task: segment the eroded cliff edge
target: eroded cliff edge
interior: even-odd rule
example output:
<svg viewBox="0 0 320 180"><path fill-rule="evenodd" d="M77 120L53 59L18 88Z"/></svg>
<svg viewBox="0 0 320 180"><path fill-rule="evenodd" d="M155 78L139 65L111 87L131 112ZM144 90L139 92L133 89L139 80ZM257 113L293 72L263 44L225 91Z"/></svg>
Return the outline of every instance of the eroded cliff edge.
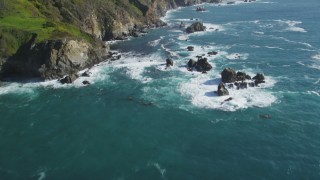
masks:
<svg viewBox="0 0 320 180"><path fill-rule="evenodd" d="M1 76L6 77L40 77L43 79L54 79L63 77L63 76L92 66L106 59L109 55L109 47L103 41L115 39L124 39L128 36L134 36L137 31L142 31L146 28L164 26L165 24L159 18L165 15L166 11L181 6L187 6L203 2L216 3L220 0L48 0L44 1L40 0L12 0L10 1L0 0L0 64Z"/></svg>

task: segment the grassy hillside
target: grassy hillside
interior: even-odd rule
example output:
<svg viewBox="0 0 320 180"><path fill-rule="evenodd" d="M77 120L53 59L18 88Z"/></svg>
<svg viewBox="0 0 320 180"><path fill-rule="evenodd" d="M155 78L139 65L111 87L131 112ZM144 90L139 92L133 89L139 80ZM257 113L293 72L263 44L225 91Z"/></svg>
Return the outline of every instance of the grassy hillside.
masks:
<svg viewBox="0 0 320 180"><path fill-rule="evenodd" d="M56 39L64 37L76 37L92 41L93 37L87 33L92 25L90 23L85 22L93 11L98 16L101 27L105 33L113 31L112 21L122 21L124 24L132 21L132 19L141 22L145 21L145 16L149 5L155 1L153 0L0 0L0 57L7 57L12 55L16 52L18 48L30 38L32 33L36 33L38 35L37 42L52 39Z"/></svg>
<svg viewBox="0 0 320 180"><path fill-rule="evenodd" d="M8 57L13 55L21 45L25 43L30 38L33 33L37 34L37 42L41 42L46 40L64 38L68 37L84 39L88 41L92 41L96 38L100 38L104 40L111 39L116 31L121 34L128 24L142 24L153 23L159 13L162 14L168 6L174 4L182 5L206 0L116 0L0 0L0 57Z"/></svg>
<svg viewBox="0 0 320 180"><path fill-rule="evenodd" d="M90 39L90 37L86 34L81 32L77 26L59 21L59 18L53 18L44 14L43 12L49 12L54 15L54 10L48 10L45 3L41 3L37 0L0 0L0 56L10 56L16 52L20 45L26 42L30 38L32 33L38 34L38 42L49 39L54 39L62 37L80 37Z"/></svg>

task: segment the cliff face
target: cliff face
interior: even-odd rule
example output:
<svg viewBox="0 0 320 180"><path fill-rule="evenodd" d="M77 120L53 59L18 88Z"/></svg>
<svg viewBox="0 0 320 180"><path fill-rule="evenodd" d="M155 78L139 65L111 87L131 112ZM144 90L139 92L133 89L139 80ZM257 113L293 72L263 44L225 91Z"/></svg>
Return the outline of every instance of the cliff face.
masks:
<svg viewBox="0 0 320 180"><path fill-rule="evenodd" d="M48 0L44 1L40 0L17 0L5 1L1 0L0 5L0 69L3 75L9 76L14 75L26 77L41 77L44 79L50 79L59 78L63 76L88 67L100 62L108 56L108 48L102 41L114 39L123 39L127 36L134 35L135 32L140 31L144 28L162 26L165 24L158 19L165 14L167 10L181 6L186 6L204 2L209 2L214 3L220 0Z"/></svg>

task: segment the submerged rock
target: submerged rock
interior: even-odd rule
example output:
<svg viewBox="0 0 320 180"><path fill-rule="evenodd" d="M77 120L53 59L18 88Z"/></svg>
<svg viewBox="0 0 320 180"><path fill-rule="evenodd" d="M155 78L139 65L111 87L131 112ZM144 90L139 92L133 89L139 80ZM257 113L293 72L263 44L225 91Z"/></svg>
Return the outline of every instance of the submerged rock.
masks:
<svg viewBox="0 0 320 180"><path fill-rule="evenodd" d="M200 31L205 31L206 29L206 27L202 24L204 23L197 22L195 23L194 23L188 27L187 26L186 32L188 33L192 33Z"/></svg>
<svg viewBox="0 0 320 180"><path fill-rule="evenodd" d="M218 91L217 92L218 96L224 96L229 95L229 92L225 87L224 83L220 83L218 87Z"/></svg>
<svg viewBox="0 0 320 180"><path fill-rule="evenodd" d="M267 114L261 114L258 116L262 119L271 119L273 117L271 115Z"/></svg>
<svg viewBox="0 0 320 180"><path fill-rule="evenodd" d="M208 52L208 55L217 55L219 53L215 51L210 51L212 52Z"/></svg>

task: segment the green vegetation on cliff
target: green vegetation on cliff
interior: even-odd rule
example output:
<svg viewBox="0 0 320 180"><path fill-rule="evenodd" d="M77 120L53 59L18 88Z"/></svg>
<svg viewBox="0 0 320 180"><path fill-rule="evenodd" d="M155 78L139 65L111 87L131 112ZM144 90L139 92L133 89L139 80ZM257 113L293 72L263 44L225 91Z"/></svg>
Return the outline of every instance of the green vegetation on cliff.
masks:
<svg viewBox="0 0 320 180"><path fill-rule="evenodd" d="M61 77L66 73L79 70L99 62L106 56L108 47L103 44L100 40L123 39L129 36L135 36L145 27L156 27L164 25L159 18L169 9L179 6L191 5L196 3L205 2L216 2L219 0L0 0L0 75L38 76L54 70L59 71L45 76L51 78ZM94 61L85 60L85 66L78 66L68 61L69 58L64 56L65 51L83 53L95 59ZM73 42L85 44L74 51L75 47ZM64 63L69 65L64 66Z"/></svg>
<svg viewBox="0 0 320 180"><path fill-rule="evenodd" d="M39 42L50 39L55 39L63 37L79 37L84 38L89 40L90 38L87 34L83 33L77 26L59 21L59 20L46 15L44 12L48 12L45 4L41 3L37 0L1 0L0 3L0 56L9 56L13 55L22 44L28 41L33 33L37 33L38 37L37 41Z"/></svg>

